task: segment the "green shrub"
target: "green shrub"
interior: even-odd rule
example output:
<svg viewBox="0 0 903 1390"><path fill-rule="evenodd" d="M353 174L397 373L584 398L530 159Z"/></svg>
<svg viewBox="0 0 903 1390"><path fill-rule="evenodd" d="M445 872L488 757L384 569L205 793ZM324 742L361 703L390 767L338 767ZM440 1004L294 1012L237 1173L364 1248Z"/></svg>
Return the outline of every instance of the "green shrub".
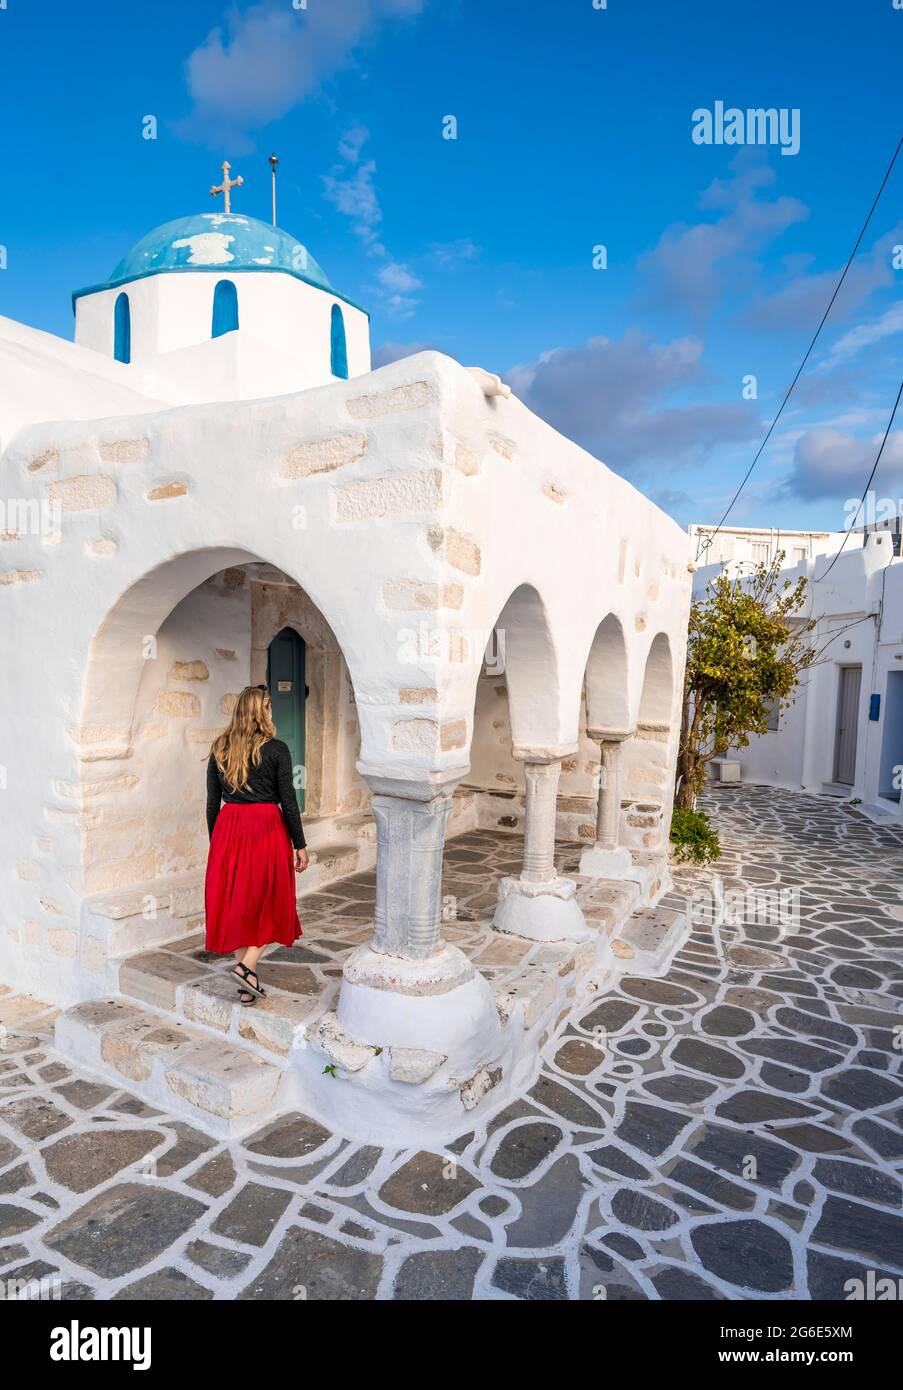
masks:
<svg viewBox="0 0 903 1390"><path fill-rule="evenodd" d="M712 826L707 815L699 810L689 810L676 808L673 813L670 835L670 840L676 847L674 857L679 862L691 862L702 865L716 860L721 852L718 834Z"/></svg>

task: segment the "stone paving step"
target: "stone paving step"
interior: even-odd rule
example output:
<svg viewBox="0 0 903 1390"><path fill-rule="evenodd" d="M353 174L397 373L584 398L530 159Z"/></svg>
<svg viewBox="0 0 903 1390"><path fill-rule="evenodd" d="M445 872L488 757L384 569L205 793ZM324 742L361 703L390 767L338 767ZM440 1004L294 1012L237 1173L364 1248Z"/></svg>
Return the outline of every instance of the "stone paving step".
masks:
<svg viewBox="0 0 903 1390"><path fill-rule="evenodd" d="M264 956L259 964L260 978L268 993L249 1008L238 1003L238 987L218 959L215 968L192 955L168 951L152 951L123 960L119 970L119 992L128 999L153 1007L179 1021L242 1045L248 1044L268 1060L279 1061L287 1056L299 1031L318 1013L328 1009L336 986L323 989L315 979L309 979L310 993L292 992L274 987L269 974L279 969ZM295 983L303 984L308 973L293 968Z"/></svg>
<svg viewBox="0 0 903 1390"><path fill-rule="evenodd" d="M613 953L618 963L634 974L650 977L659 977L666 973L674 957L685 941L689 931L687 912L660 903L654 908L641 908L633 913L624 925L612 945Z"/></svg>
<svg viewBox="0 0 903 1390"><path fill-rule="evenodd" d="M249 1049L189 1028L177 1020L170 1021L118 998L107 998L74 1005L56 1017L55 1044L64 1055L139 1095L143 1100L189 1118L210 1133L225 1137L240 1136L278 1112L283 1069L278 1063L268 1063Z"/></svg>

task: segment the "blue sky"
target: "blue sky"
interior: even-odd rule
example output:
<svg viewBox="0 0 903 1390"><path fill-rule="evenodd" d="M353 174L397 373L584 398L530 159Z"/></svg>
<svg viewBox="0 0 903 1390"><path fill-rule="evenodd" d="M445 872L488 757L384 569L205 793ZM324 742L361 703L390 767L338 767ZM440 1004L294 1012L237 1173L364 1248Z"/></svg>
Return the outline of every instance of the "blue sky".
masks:
<svg viewBox="0 0 903 1390"><path fill-rule="evenodd" d="M269 217L269 152L280 155L280 224L307 244L338 289L370 308L377 362L429 345L502 374L532 408L649 493L681 522L717 520L743 474L805 350L899 138L903 12L890 1L760 0L755 6L629 0L459 0L294 0L225 6L217 0L126 7L120 1L8 0L0 13L0 122L5 135L0 199L1 313L71 338L71 289L103 280L131 244L158 223L213 207L208 192L224 156L245 179L233 207ZM745 524L840 528L846 499L861 490L900 381L903 266L902 154L814 356L731 520ZM728 106L798 109L800 152L783 156L778 146L694 144L693 111ZM898 421L874 486L880 497L903 497L903 422ZM143 139L144 116L157 117L158 139ZM457 119L457 139L443 139L443 117ZM756 377L757 399L743 399L747 376ZM606 247L607 269L592 266L598 245Z"/></svg>

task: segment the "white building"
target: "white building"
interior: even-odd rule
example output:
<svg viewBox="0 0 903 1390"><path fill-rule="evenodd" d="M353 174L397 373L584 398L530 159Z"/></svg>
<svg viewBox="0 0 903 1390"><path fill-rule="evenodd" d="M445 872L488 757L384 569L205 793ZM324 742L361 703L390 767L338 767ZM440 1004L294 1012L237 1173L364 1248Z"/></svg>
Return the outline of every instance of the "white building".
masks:
<svg viewBox="0 0 903 1390"><path fill-rule="evenodd" d="M642 968L624 934L664 889L690 584L687 535L633 487L531 414L495 377L430 351L370 372L368 316L335 291L300 242L254 219L216 214L167 224L141 240L103 284L76 294L76 344L0 319L3 522L0 526L0 729L4 859L0 979L59 1004L58 1046L216 1132L242 1131L273 1111L297 1105L352 1132L387 1139L452 1135L465 1108L500 1102L535 1066L538 1047L564 1020L583 982L627 960ZM377 863L376 922L327 997L302 999L279 992L249 1012L174 969L134 1008L135 980L156 946L194 935L203 924L204 760L242 686L270 679L276 719L306 777L304 815L314 865L298 884L306 892ZM531 944L519 985L502 998L442 929L440 887L444 835L481 826L524 832L524 871L501 881L497 929ZM564 879L553 866L555 832L585 845L581 876ZM504 659L482 660L495 630ZM161 1014L178 1018L179 1030L160 1033Z"/></svg>
<svg viewBox="0 0 903 1390"><path fill-rule="evenodd" d="M832 539L834 533L776 528L764 528L691 524L688 529L695 563L699 566L722 565L732 562L770 565L779 552L783 552L787 563L796 564L809 559L816 554L838 546L841 538Z"/></svg>
<svg viewBox="0 0 903 1390"><path fill-rule="evenodd" d="M748 748L730 754L730 761L739 762L741 780L834 795L860 801L868 814L901 823L900 784L903 767L903 562L895 552L895 532L887 528L850 536L841 554L842 533L831 535L823 553L782 571L791 581L803 575L808 579L804 616L818 619L812 640L820 654L817 664L804 674L794 703L776 714L772 731L752 739ZM699 598L721 565L702 566L694 577L694 597ZM746 566L735 561L731 567L742 574Z"/></svg>

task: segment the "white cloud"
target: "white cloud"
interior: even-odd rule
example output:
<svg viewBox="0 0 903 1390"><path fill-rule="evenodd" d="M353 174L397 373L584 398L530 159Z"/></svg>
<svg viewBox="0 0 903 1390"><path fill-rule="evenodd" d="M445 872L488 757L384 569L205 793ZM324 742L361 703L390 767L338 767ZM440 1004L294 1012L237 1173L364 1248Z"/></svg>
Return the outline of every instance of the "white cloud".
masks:
<svg viewBox="0 0 903 1390"><path fill-rule="evenodd" d="M354 230L372 254L385 254L385 249L378 240L377 229L382 220L382 213L374 181L376 163L372 159L362 163L357 162L359 155L359 146L354 158L353 172L349 172L341 165L335 167L331 173L323 176L324 189L327 197L342 214L350 218L354 225Z"/></svg>
<svg viewBox="0 0 903 1390"><path fill-rule="evenodd" d="M821 426L806 431L796 443L794 468L786 483L786 493L807 500L835 499L839 502L861 494L876 457L884 431L865 439L839 430ZM880 496L900 496L903 489L903 431L898 430L888 438L873 486Z"/></svg>
<svg viewBox="0 0 903 1390"><path fill-rule="evenodd" d="M358 47L385 21L415 17L421 12L428 0L312 0L307 9L294 9L288 0L264 0L247 8L233 7L226 15L224 25L215 27L186 60L186 82L193 106L188 116L175 127L184 137L221 145L227 139L236 154L250 149L247 134L277 120L318 90L323 80L349 63Z"/></svg>
<svg viewBox="0 0 903 1390"><path fill-rule="evenodd" d="M370 133L356 122L339 139L340 160L327 175L322 176L326 196L340 212L351 220L354 232L360 238L368 253L384 260L377 272L375 293L384 309L393 317L403 318L411 315L419 302L414 292L423 288L422 281L409 267L390 256L377 231L384 217L375 184L376 162L372 159L362 160L363 149Z"/></svg>
<svg viewBox="0 0 903 1390"><path fill-rule="evenodd" d="M659 489L677 466L698 463L723 443L751 440L761 428L756 409L748 403L710 404L669 404L670 396L684 394L703 383L702 342L696 337L682 337L662 345L635 328L618 340L599 336L575 347L557 348L505 373L505 379L526 404L563 434L576 440L615 470L635 478L642 477L644 488Z"/></svg>
<svg viewBox="0 0 903 1390"><path fill-rule="evenodd" d="M732 160L730 179L713 181L699 198L700 207L721 214L712 221L689 224L679 223L666 228L655 248L639 259L640 269L650 276L658 305L686 310L697 318L703 317L726 288L754 266L756 253L771 244L790 226L808 217L808 208L794 197L767 198L759 195L775 181L774 171L760 162L758 156L745 153Z"/></svg>
<svg viewBox="0 0 903 1390"><path fill-rule="evenodd" d="M828 358L823 365L826 369L841 361L856 355L866 348L890 336L903 332L903 301L896 304L877 317L850 330L834 343Z"/></svg>
<svg viewBox="0 0 903 1390"><path fill-rule="evenodd" d="M458 239L449 243L439 243L431 246L430 253L435 262L443 269L453 270L477 260L481 254L480 249L470 237Z"/></svg>

